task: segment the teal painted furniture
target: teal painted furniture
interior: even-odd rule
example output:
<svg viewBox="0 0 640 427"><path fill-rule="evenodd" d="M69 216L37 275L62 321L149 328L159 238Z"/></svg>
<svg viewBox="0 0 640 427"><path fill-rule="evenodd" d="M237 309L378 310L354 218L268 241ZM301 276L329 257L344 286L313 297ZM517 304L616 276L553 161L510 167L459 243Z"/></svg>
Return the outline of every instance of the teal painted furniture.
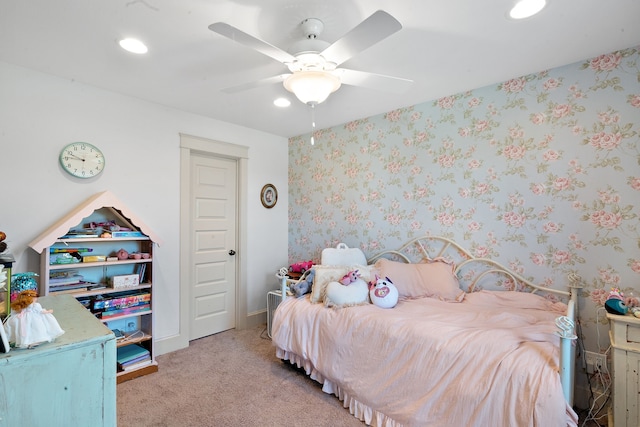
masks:
<svg viewBox="0 0 640 427"><path fill-rule="evenodd" d="M43 296L38 300L45 309L51 309L65 333L53 342L41 344L33 349L13 349L8 353L0 353L0 427L25 426L69 427L74 426L116 426L116 342L114 334L87 310L71 295Z"/></svg>

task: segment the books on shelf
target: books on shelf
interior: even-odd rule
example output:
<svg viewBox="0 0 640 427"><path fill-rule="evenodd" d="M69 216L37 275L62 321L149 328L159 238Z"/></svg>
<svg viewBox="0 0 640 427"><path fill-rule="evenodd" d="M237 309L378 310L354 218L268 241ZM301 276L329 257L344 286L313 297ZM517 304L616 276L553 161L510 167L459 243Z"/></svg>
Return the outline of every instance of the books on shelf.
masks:
<svg viewBox="0 0 640 427"><path fill-rule="evenodd" d="M98 299L94 301L93 310L108 310L128 308L150 302L151 298L150 293L142 293L140 294L132 294L126 295L116 294L111 298Z"/></svg>
<svg viewBox="0 0 640 427"><path fill-rule="evenodd" d="M147 237L146 235L139 231L111 231L110 233L112 238L134 238Z"/></svg>
<svg viewBox="0 0 640 427"><path fill-rule="evenodd" d="M151 293L147 290L130 290L125 291L96 295L83 300L83 304L97 317L103 320L108 320L125 315L136 314L143 314L151 310Z"/></svg>
<svg viewBox="0 0 640 427"><path fill-rule="evenodd" d="M115 309L102 312L100 316L103 320L111 319L117 317L126 315L146 312L151 310L151 307L149 303L138 305L122 309Z"/></svg>
<svg viewBox="0 0 640 427"><path fill-rule="evenodd" d="M125 367L130 367L141 362L151 362L150 351L141 346L136 344L132 344L116 348L117 353L116 358L118 367L124 370Z"/></svg>
<svg viewBox="0 0 640 427"><path fill-rule="evenodd" d="M150 357L149 352L147 352L139 355L128 360L119 362L118 363L123 367L138 363L139 362L144 361L151 358Z"/></svg>
<svg viewBox="0 0 640 427"><path fill-rule="evenodd" d="M72 293L76 293L86 291L90 288L86 287L61 288L55 289L50 289L50 293L54 293L59 295L61 294Z"/></svg>
<svg viewBox="0 0 640 427"><path fill-rule="evenodd" d="M95 238L99 237L98 233L94 230L76 230L72 229L63 236L62 235L61 239L82 238Z"/></svg>
<svg viewBox="0 0 640 427"><path fill-rule="evenodd" d="M144 279L146 271L147 265L146 263L142 264L139 264L138 266L137 273L139 277L138 283L144 283Z"/></svg>
<svg viewBox="0 0 640 427"><path fill-rule="evenodd" d="M50 254L66 253L87 252L92 252L94 248L82 248L60 247L50 247Z"/></svg>
<svg viewBox="0 0 640 427"><path fill-rule="evenodd" d="M122 370L125 371L129 371L137 369L150 365L152 362L150 356L146 356L145 358L137 362L123 365L119 365Z"/></svg>
<svg viewBox="0 0 640 427"><path fill-rule="evenodd" d="M49 283L50 287L53 286L58 286L71 285L79 283L84 279L82 275L76 273L76 274L61 275L57 276L52 274L49 279Z"/></svg>
<svg viewBox="0 0 640 427"><path fill-rule="evenodd" d="M83 281L80 281L76 283L62 284L49 285L49 293L68 293L84 291L88 290L97 285L96 283Z"/></svg>

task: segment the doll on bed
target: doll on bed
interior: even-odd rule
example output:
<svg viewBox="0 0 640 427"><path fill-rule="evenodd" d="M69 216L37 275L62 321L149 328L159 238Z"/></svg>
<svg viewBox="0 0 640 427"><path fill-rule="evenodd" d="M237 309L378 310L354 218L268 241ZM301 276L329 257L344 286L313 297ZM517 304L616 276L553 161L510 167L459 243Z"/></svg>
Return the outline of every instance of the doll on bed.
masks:
<svg viewBox="0 0 640 427"><path fill-rule="evenodd" d="M11 304L12 311L5 323L5 328L7 333L8 341L15 343L15 347L20 348L32 348L43 342L50 342L65 333L64 332L53 315L51 310L44 309L37 301L37 292L34 290L26 290L21 292L15 300Z"/></svg>

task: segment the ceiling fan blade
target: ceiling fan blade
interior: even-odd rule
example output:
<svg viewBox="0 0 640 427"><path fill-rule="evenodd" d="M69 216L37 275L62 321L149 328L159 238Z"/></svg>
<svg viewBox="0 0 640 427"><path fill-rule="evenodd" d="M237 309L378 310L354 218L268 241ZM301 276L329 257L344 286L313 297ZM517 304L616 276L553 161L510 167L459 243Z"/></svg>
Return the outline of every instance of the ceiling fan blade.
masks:
<svg viewBox="0 0 640 427"><path fill-rule="evenodd" d="M409 89L413 82L412 80L401 78L353 70L347 69L337 69L333 73L340 77L342 83L349 85L369 88L392 93L402 93Z"/></svg>
<svg viewBox="0 0 640 427"><path fill-rule="evenodd" d="M237 93L243 91L271 84L280 83L284 81L286 77L290 75L289 73L285 73L280 75L274 76L256 81L251 82L223 89L222 88L222 92L229 94Z"/></svg>
<svg viewBox="0 0 640 427"><path fill-rule="evenodd" d="M402 25L392 16L383 10L378 10L341 38L325 49L321 54L326 59L339 65L349 59L353 56L377 43L393 34L401 29Z"/></svg>
<svg viewBox="0 0 640 427"><path fill-rule="evenodd" d="M240 30L224 22L218 22L207 26L210 30L248 47L253 49L282 63L286 63L293 62L295 59L291 54L281 49L255 37Z"/></svg>

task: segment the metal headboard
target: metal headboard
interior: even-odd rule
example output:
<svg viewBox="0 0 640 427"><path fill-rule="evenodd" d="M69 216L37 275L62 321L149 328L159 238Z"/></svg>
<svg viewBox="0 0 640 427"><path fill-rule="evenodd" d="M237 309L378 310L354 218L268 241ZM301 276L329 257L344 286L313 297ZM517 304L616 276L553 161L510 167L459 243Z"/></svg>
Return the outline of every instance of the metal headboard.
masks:
<svg viewBox="0 0 640 427"><path fill-rule="evenodd" d="M580 288L579 278L573 277L569 278L568 290L560 290L539 285L500 263L489 258L479 257L474 257L472 253L452 240L441 236L424 236L410 239L398 249L382 251L368 259L368 263L372 264L380 258L386 258L402 262L411 263L427 262L437 258L444 258L455 264L455 273L461 282L461 286L469 293L481 287L481 281L491 275L502 275L505 281L502 290L528 291L532 293L542 292L556 295L573 302L576 307L578 292L573 289ZM570 308L575 311L575 306Z"/></svg>

